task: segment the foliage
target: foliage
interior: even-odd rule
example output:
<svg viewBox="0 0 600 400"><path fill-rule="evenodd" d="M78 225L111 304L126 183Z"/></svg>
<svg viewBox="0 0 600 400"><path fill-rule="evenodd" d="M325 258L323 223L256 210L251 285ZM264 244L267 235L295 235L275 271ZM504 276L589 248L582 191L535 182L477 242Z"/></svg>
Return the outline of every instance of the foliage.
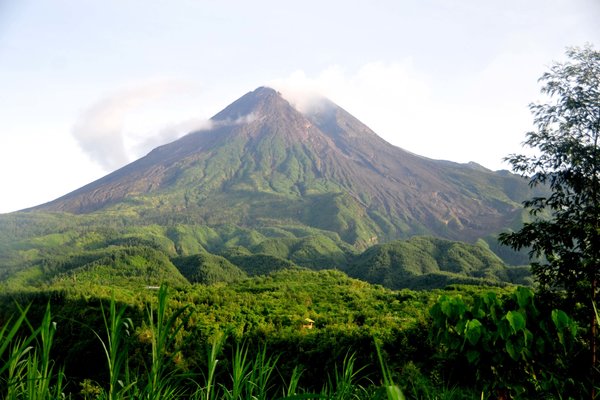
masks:
<svg viewBox="0 0 600 400"><path fill-rule="evenodd" d="M472 286L453 286L446 291L418 292L407 290L395 291L349 278L340 271L281 270L275 273L228 284L195 285L167 292L140 289L133 295L124 288L105 293L103 286L78 286L58 291L4 294L0 299L0 323L4 338L12 325L21 321L12 338L22 338L23 348L36 344L35 339L27 339L28 326L43 320L47 304L51 300L58 328L50 355L55 366L64 365L63 390L80 390L90 398L99 392L114 398L149 398L153 394L168 398L222 399L236 397L276 398L311 395L329 398L384 398L399 388L409 398L473 398L503 387L530 397L561 392L577 398L585 391L579 384L583 375L580 337L572 318L547 304L527 288L493 290ZM302 326L306 317L316 321L312 330ZM14 303L15 299L30 306L22 312ZM434 332L435 341L428 341L429 331ZM5 351L0 358L11 360ZM385 363L377 368L379 356ZM0 371L0 380L6 376L6 371Z"/></svg>
<svg viewBox="0 0 600 400"><path fill-rule="evenodd" d="M241 253L237 250L227 249L222 253L225 258L235 265L237 265L242 271L251 276L258 275L265 275L271 272L297 267L294 263L286 259L266 254L255 254Z"/></svg>
<svg viewBox="0 0 600 400"><path fill-rule="evenodd" d="M442 347L446 358L465 365L464 371L470 368L477 382L483 382L483 390L501 393L507 391L513 396L528 398L550 396L581 396L583 387L574 372L573 355L579 351L577 323L563 311L559 309L549 310L537 302L533 290L520 286L508 296L499 296L494 292L483 293L468 301L459 296L442 295L431 309L432 323L431 335L434 342Z"/></svg>
<svg viewBox="0 0 600 400"><path fill-rule="evenodd" d="M28 309L20 309L18 319L12 324L8 323L0 328L0 360L4 361L4 365L0 370L0 380L1 384L0 398L14 399L41 400L61 397L64 383L64 375L62 369L57 368L51 357L51 350L56 330L56 323L52 321L50 307L48 303L39 327L35 328L30 324L27 318ZM19 331L24 323L30 328L28 334L20 336ZM5 358L2 353L6 350L10 351Z"/></svg>
<svg viewBox="0 0 600 400"><path fill-rule="evenodd" d="M376 343L377 355L381 366L383 378L383 383L386 396L390 400L404 400L405 398L402 392L398 386L394 384L391 374L383 358L382 353L380 346Z"/></svg>
<svg viewBox="0 0 600 400"><path fill-rule="evenodd" d="M174 397L178 389L174 388L177 381L177 363L181 356L180 351L180 346L177 342L178 335L185 326L190 316L186 306L180 307L168 314L167 287L162 284L158 293L158 300L155 313L152 306L148 308L148 330L151 347L151 356L150 365L147 369L146 385L142 387L142 397L146 399L158 399Z"/></svg>
<svg viewBox="0 0 600 400"><path fill-rule="evenodd" d="M108 400L111 400L122 397L131 389L132 384L124 385L121 379L123 374L129 375L126 345L123 339L128 335L133 328L132 319L124 317L125 307L118 308L113 296L110 303L109 313L108 318L103 307L102 314L107 339L103 339L96 331L94 333L100 341L106 357L109 377L109 385L107 393Z"/></svg>

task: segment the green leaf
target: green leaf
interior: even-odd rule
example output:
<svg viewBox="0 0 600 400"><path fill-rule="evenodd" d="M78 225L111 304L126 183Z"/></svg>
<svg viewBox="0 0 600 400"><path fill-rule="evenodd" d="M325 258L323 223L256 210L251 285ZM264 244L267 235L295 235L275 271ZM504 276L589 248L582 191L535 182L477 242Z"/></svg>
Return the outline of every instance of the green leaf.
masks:
<svg viewBox="0 0 600 400"><path fill-rule="evenodd" d="M505 345L505 348L510 357L515 361L519 359L519 353L512 342L508 341L507 341Z"/></svg>
<svg viewBox="0 0 600 400"><path fill-rule="evenodd" d="M533 307L533 299L534 295L533 291L529 288L523 287L518 287L516 291L515 290L515 295L520 308L527 308L527 306L532 305Z"/></svg>
<svg viewBox="0 0 600 400"><path fill-rule="evenodd" d="M443 314L449 317L452 316L452 309L453 311L451 299L448 297L444 296L440 298L439 302L440 308Z"/></svg>
<svg viewBox="0 0 600 400"><path fill-rule="evenodd" d="M517 311L509 311L506 315L506 319L507 319L513 332L513 333L517 333L519 331L524 329L526 325L526 321L524 316L521 312Z"/></svg>
<svg viewBox="0 0 600 400"><path fill-rule="evenodd" d="M461 336L466 332L468 323L470 321L463 319L462 319L456 323L456 330Z"/></svg>
<svg viewBox="0 0 600 400"><path fill-rule="evenodd" d="M497 305L498 299L497 301L497 296L495 292L486 292L482 297L483 300L487 307L490 308L494 305Z"/></svg>
<svg viewBox="0 0 600 400"><path fill-rule="evenodd" d="M480 338L482 334L483 327L480 321L476 319L468 321L465 328L465 335L467 339L472 346L476 345Z"/></svg>
<svg viewBox="0 0 600 400"><path fill-rule="evenodd" d="M464 313L466 311L466 307L464 303L461 298L457 297L447 297L443 296L445 297L440 298L440 304L441 310L446 316L450 318L454 318L461 317Z"/></svg>
<svg viewBox="0 0 600 400"><path fill-rule="evenodd" d="M523 329L523 333L524 341L525 345L533 341L533 334L529 329L525 328Z"/></svg>
<svg viewBox="0 0 600 400"><path fill-rule="evenodd" d="M498 333L501 339L506 341L511 334L511 327L509 322L506 319L502 319L498 324Z"/></svg>
<svg viewBox="0 0 600 400"><path fill-rule="evenodd" d="M555 326L558 331L562 331L571 324L571 320L565 312L561 310L556 309L551 311L551 318Z"/></svg>

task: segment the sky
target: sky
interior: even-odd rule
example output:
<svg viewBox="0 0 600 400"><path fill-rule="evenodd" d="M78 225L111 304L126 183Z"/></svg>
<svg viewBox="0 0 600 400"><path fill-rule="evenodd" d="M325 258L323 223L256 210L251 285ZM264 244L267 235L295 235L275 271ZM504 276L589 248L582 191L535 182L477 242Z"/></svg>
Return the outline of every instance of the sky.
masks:
<svg viewBox="0 0 600 400"><path fill-rule="evenodd" d="M237 1L181 0L0 0L0 214L48 202L95 180L148 153L153 148L208 125L208 119L242 95L260 86L272 86L293 102L302 91L318 92L339 104L393 145L423 156L463 163L473 161L493 170L511 168L501 160L509 154L523 152L521 144L532 125L528 104L541 101L539 78L553 62L564 61L566 46L600 45L600 0L372 0Z"/></svg>

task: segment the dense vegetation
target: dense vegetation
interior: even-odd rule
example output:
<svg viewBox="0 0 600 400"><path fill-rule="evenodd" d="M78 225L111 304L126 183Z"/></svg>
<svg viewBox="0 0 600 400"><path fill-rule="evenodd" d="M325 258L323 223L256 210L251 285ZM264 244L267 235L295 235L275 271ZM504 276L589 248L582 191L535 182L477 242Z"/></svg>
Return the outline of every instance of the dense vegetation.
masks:
<svg viewBox="0 0 600 400"><path fill-rule="evenodd" d="M228 284L192 285L180 289L170 288L168 300L164 289L113 289L92 282L41 291L4 293L0 298L1 312L0 356L7 366L0 374L9 394L31 384L25 376L30 373L43 375L50 388L86 398L227 398L250 398L230 394L240 390L260 390L252 385L264 378L261 395L265 398L288 397L295 393L316 393L328 398L375 398L382 389L383 376L378 351L384 359L384 370L408 398L496 398L499 392L529 398L583 393L585 372L576 367L586 354L577 324L564 313L525 288L450 287L443 291L395 291L347 277L340 271L287 270ZM48 372L33 357L43 357L53 369ZM29 325L22 321L22 308L16 304L29 305L26 316ZM20 322L22 335L9 336ZM253 375L268 370L269 377ZM37 344L36 352L26 349ZM208 397L207 390L215 391Z"/></svg>
<svg viewBox="0 0 600 400"><path fill-rule="evenodd" d="M426 237L420 237L373 246L361 252L350 246L334 233L296 225L249 228L232 225L209 226L178 224L168 225L142 224L133 217L119 219L109 214L70 216L62 214L18 213L0 216L0 232L5 235L0 242L2 285L12 289L65 285L71 282L106 279L114 285L158 286L163 282L178 286L190 283L229 282L282 269L301 267L315 270L336 268L353 277L394 289L407 288L439 288L454 283L466 283L492 285L532 283L526 269L507 266L492 252L484 241L470 244Z"/></svg>
<svg viewBox="0 0 600 400"><path fill-rule="evenodd" d="M361 252L334 233L296 224L249 227L229 224L211 226L181 223L154 224L137 215L121 211L77 216L57 213L17 213L0 216L0 254L3 264L1 284L0 321L9 333L21 314L18 307L31 305L26 317L31 325L22 324L18 338L6 343L6 364L37 365L17 343L28 343L29 327L45 326L46 304L51 304L52 322L57 322L49 357L52 361L54 377L46 379L56 391L84 398L138 398L158 389L149 382L158 367L152 370L153 323L147 313L155 304L156 288L165 283L171 288L168 316L185 307L169 331L174 339L162 360L166 360L159 380L168 392L153 396L188 398L198 397L227 398L235 391L231 379L241 356L249 369L251 363L268 362L272 367L266 398L314 393L331 398L374 398L387 392L398 394L394 385L381 385L383 371L392 371L385 379L396 382L409 397L428 398L448 391L461 399L489 390L458 379L435 360L437 352L429 338L430 324L429 309L435 302L438 292L413 292L402 288L442 288L450 284L475 283L502 293L515 283L529 283L529 274L521 268L507 266L481 241L473 245L424 236L377 245ZM127 349L119 367L109 365L102 344L120 340ZM111 314L122 318L120 328L111 325L120 339L105 331ZM18 377L3 375L5 382L22 382L26 367ZM379 362L376 343L380 344L383 366ZM215 367L213 381L207 379L211 366ZM313 329L305 328L308 320L314 321ZM221 361L211 364L210 353ZM116 303L109 314L112 297ZM14 394L26 386L17 386Z"/></svg>

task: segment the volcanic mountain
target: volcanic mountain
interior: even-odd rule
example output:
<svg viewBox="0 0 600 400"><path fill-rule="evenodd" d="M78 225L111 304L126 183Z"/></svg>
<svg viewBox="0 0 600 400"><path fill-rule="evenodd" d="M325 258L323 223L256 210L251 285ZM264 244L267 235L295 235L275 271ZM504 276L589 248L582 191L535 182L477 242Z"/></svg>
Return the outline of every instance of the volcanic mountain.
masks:
<svg viewBox="0 0 600 400"><path fill-rule="evenodd" d="M244 227L271 227L294 224L335 232L347 243L363 247L379 242L423 234L468 241L496 233L521 218L521 201L529 195L527 183L520 178L505 172L493 172L475 164L462 164L425 158L389 144L345 110L326 99L320 99L307 111L301 112L272 88L261 87L245 95L214 116L209 129L193 132L173 142L157 148L144 157L104 177L58 199L29 210L58 211L79 214L124 210L152 222L190 222L208 225L231 224Z"/></svg>

